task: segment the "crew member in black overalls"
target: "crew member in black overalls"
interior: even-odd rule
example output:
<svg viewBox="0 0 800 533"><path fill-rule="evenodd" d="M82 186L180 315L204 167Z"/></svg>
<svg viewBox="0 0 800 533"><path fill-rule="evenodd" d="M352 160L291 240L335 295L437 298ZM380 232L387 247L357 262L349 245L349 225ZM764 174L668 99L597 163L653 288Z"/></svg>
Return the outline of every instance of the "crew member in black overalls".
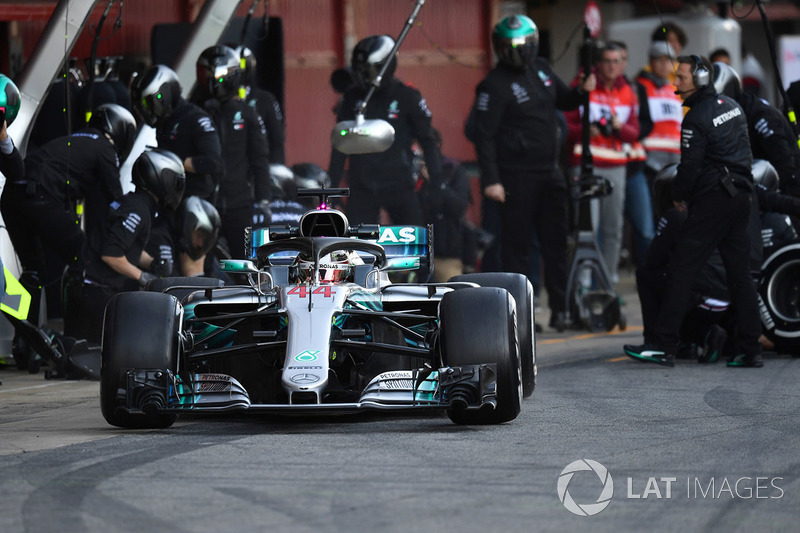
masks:
<svg viewBox="0 0 800 533"><path fill-rule="evenodd" d="M243 84L244 94L243 98L250 106L254 108L261 117L266 128L269 148L269 159L271 164L285 164L285 121L283 111L276 97L269 91L258 86L257 81L257 62L254 54L248 47L241 45L234 50L239 54L243 68Z"/></svg>
<svg viewBox="0 0 800 533"><path fill-rule="evenodd" d="M153 257L146 253L145 249L153 222L163 211L176 209L183 196L186 180L184 170L179 157L165 150L153 149L142 154L133 165L132 178L135 189L113 204L101 230L88 239L82 255L85 268L85 281L81 293L71 307L78 317L69 331L65 329L65 335L85 339L91 343L99 343L102 337L103 319L106 304L116 293L137 290L162 273L149 271L153 268Z"/></svg>
<svg viewBox="0 0 800 533"><path fill-rule="evenodd" d="M736 314L737 341L736 354L727 362L730 367L763 367L759 340L761 329L755 288L747 260L751 247L748 231L748 223L753 185L751 173L752 159L745 115L738 103L729 97L717 94L712 81L712 67L708 60L694 55L679 57L675 80L677 91L689 109L681 124L681 159L673 187L673 193L680 209L688 209L687 219L682 226L668 270L668 288L654 329L652 342L641 346L625 345L624 351L630 358L673 367L679 338L679 329L686 313L692 305L692 283L715 249L719 250L725 267L728 287Z"/></svg>
<svg viewBox="0 0 800 533"><path fill-rule="evenodd" d="M242 72L239 58L234 50L226 46L212 46L203 51L197 61L197 91L193 99L211 115L221 139L225 171L216 203L222 222L220 233L225 239L231 256L237 258L245 258L245 229L253 224L253 205L270 199L269 154L264 124L257 112L238 96Z"/></svg>
<svg viewBox="0 0 800 533"><path fill-rule="evenodd" d="M795 197L800 198L800 149L790 123L781 111L751 92L742 91L741 82L738 73L728 65L721 63L714 63L714 86L718 93L731 97L740 104L747 120L751 151L754 159L763 159L769 161L778 172L781 192Z"/></svg>
<svg viewBox="0 0 800 533"><path fill-rule="evenodd" d="M390 64L368 104L365 114L366 119L384 119L394 127L395 137L393 144L383 153L350 155L347 182L351 192L345 213L351 223L377 223L380 208L385 208L393 224L422 225L424 219L413 177L413 144L416 139L422 149L431 180L431 196L437 214L440 206L441 170L441 156L433 133L430 110L420 92L394 77L397 59L391 52L395 41L387 35L367 37L357 44L352 53L352 69L356 83L345 91L336 121L353 120L360 105L387 60ZM348 156L333 148L328 172L334 187L339 187Z"/></svg>
<svg viewBox="0 0 800 533"><path fill-rule="evenodd" d="M481 173L481 186L487 200L499 203L501 212L501 258L503 270L527 275L530 271L531 233L534 227L538 237L544 262L546 284L551 315L550 325L561 331L565 326L567 271L568 194L566 182L557 165L558 137L556 109L573 109L579 106L585 93L594 89L595 75L588 76L581 87L569 88L553 71L546 59L537 57L539 32L533 20L520 14L502 19L495 27L491 39L499 63L478 85L468 128L476 150Z"/></svg>
<svg viewBox="0 0 800 533"><path fill-rule="evenodd" d="M41 288L52 283L57 284L58 280L45 280L46 269L45 248L52 249L64 265L54 270L60 273L67 264L79 279L79 260L84 240L100 229L110 203L122 199L123 194L119 173L119 167L131 150L135 136L136 124L132 114L117 104L105 104L95 109L87 127L67 136L52 140L27 157L24 178L8 179L3 191L0 206L10 237L23 269L20 282L31 294L31 322L38 325L39 307ZM84 201L84 233L81 229L77 206ZM71 319L65 311L65 322Z"/></svg>

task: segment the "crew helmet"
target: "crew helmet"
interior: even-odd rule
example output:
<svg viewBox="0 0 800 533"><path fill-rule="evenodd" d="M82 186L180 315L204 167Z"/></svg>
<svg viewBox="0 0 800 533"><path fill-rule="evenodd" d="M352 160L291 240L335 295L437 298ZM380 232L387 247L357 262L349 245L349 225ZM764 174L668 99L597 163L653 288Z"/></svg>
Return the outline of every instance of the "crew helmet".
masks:
<svg viewBox="0 0 800 533"><path fill-rule="evenodd" d="M88 123L88 127L97 129L107 134L111 139L115 148L120 163L124 162L130 153L135 140L137 128L135 119L131 113L126 108L117 104L109 103L100 105L94 110Z"/></svg>
<svg viewBox="0 0 800 533"><path fill-rule="evenodd" d="M511 15L501 20L495 27L492 34L492 41L495 53L499 62L516 69L524 70L537 55L539 43L539 31L532 19L523 15Z"/></svg>
<svg viewBox="0 0 800 533"><path fill-rule="evenodd" d="M181 204L180 213L181 235L179 241L181 248L191 259L196 261L208 253L216 244L221 224L221 218L216 208L209 202L197 196L190 196Z"/></svg>
<svg viewBox="0 0 800 533"><path fill-rule="evenodd" d="M320 258L319 267L319 282L324 283L340 283L354 280L354 264L364 263L355 251L335 251ZM289 283L302 283L313 281L314 269L314 261L305 252L300 252L289 268Z"/></svg>
<svg viewBox="0 0 800 533"><path fill-rule="evenodd" d="M293 165L291 169L294 175L295 183L298 189L307 188L323 188L330 187L331 181L330 177L327 172L318 165L314 163L307 162Z"/></svg>
<svg viewBox="0 0 800 533"><path fill-rule="evenodd" d="M0 109L4 112L7 125L11 125L18 114L21 103L21 99L19 90L13 81L5 75L0 74Z"/></svg>
<svg viewBox="0 0 800 533"><path fill-rule="evenodd" d="M257 62L255 55L249 47L242 45L234 48L234 50L239 56L240 60L241 77L242 76L241 82L244 84L251 85L255 84L255 81Z"/></svg>
<svg viewBox="0 0 800 533"><path fill-rule="evenodd" d="M242 83L242 71L239 54L230 47L222 45L217 45L205 49L200 55L196 63L197 82L203 96L223 100L227 100L238 95L238 90Z"/></svg>
<svg viewBox="0 0 800 533"><path fill-rule="evenodd" d="M389 65L380 82L381 87L385 86L393 76L397 65L397 56L391 54L395 44L394 39L387 35L378 35L368 37L360 41L353 50L351 63L354 81L364 90L374 83L384 65L389 60Z"/></svg>
<svg viewBox="0 0 800 533"><path fill-rule="evenodd" d="M653 207L657 217L661 217L669 208L673 207L673 202L672 185L677 175L678 163L673 163L665 166L662 170L657 173L653 183Z"/></svg>
<svg viewBox="0 0 800 533"><path fill-rule="evenodd" d="M739 102L742 95L742 86L740 78L737 72L727 64L716 61L713 65L713 81L714 87L717 93L725 95Z"/></svg>
<svg viewBox="0 0 800 533"><path fill-rule="evenodd" d="M179 105L182 90L177 74L167 66L161 65L156 65L149 68L143 73L135 78L131 87L131 96L134 108L148 126L154 127L166 120Z"/></svg>
<svg viewBox="0 0 800 533"><path fill-rule="evenodd" d="M270 196L271 200L292 200L296 199L296 194L297 186L295 183L295 174L290 168L282 164L272 164L269 166L270 178Z"/></svg>
<svg viewBox="0 0 800 533"><path fill-rule="evenodd" d="M176 209L180 203L184 193L186 180L184 168L180 158L173 153L163 149L155 148L141 154L135 162L132 168L132 181L136 188L149 191L157 198L159 203L172 209Z"/></svg>
<svg viewBox="0 0 800 533"><path fill-rule="evenodd" d="M775 168L769 161L760 159L754 159L752 166L752 174L755 184L759 185L767 191L778 191L780 182L778 173Z"/></svg>

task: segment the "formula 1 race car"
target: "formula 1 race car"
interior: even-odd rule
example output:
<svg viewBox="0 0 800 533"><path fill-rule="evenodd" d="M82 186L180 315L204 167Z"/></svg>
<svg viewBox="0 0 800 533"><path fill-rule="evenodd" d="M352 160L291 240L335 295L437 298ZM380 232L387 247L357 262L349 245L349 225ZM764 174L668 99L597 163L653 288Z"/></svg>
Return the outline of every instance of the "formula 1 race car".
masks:
<svg viewBox="0 0 800 533"><path fill-rule="evenodd" d="M524 275L500 273L463 275L444 283L392 283L389 273L408 271L423 275L432 268L432 228L365 225L351 227L342 212L324 207L328 196L348 193L347 189L310 189L298 193L321 197L322 207L305 213L297 226L272 226L249 234L251 259L221 261L222 271L248 281L236 286L218 286L215 280L200 281L196 278L161 279L146 291L118 294L107 306L104 325L101 372L101 405L103 416L112 425L128 428L168 428L180 413L257 412L292 414L351 413L366 410L443 410L457 424L498 424L517 418L523 398L534 391L536 376L532 286Z"/></svg>

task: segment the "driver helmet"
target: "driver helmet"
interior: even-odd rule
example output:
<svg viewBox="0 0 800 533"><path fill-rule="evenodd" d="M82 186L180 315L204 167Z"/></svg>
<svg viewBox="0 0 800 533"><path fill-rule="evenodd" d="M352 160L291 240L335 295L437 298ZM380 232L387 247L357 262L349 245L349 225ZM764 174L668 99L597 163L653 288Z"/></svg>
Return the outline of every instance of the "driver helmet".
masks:
<svg viewBox="0 0 800 533"><path fill-rule="evenodd" d="M181 231L180 243L181 248L192 260L196 261L208 253L216 244L221 224L221 218L216 208L209 202L196 196L190 196L182 203L180 211Z"/></svg>
<svg viewBox="0 0 800 533"><path fill-rule="evenodd" d="M725 95L739 102L742 95L742 84L739 76L737 72L727 64L716 61L713 65L713 84L716 91L719 94Z"/></svg>
<svg viewBox="0 0 800 533"><path fill-rule="evenodd" d="M324 283L333 283L352 282L354 278L354 265L364 263L355 251L335 251L322 257L319 263L319 282ZM289 279L291 283L303 283L313 281L314 267L314 261L306 254L301 251L295 259L289 269Z"/></svg>
<svg viewBox="0 0 800 533"><path fill-rule="evenodd" d="M380 71L386 62L390 61L389 65L380 82L380 87L385 87L389 80L393 77L397 63L396 54L390 57L395 44L394 39L387 35L377 35L368 37L360 41L353 50L351 65L354 79L362 89L366 89L375 82Z"/></svg>
<svg viewBox="0 0 800 533"><path fill-rule="evenodd" d="M197 82L201 92L205 97L225 101L237 96L242 82L242 71L240 58L236 51L227 46L217 45L205 49L198 58L196 65Z"/></svg>
<svg viewBox="0 0 800 533"><path fill-rule="evenodd" d="M124 162L130 153L134 143L137 129L135 120L132 114L121 105L110 103L99 105L94 111L88 123L88 127L97 129L108 135L111 139L115 149L120 163Z"/></svg>
<svg viewBox="0 0 800 533"><path fill-rule="evenodd" d="M4 112L7 125L10 126L18 114L21 103L21 99L19 90L12 80L5 75L0 74L0 108Z"/></svg>
<svg viewBox="0 0 800 533"><path fill-rule="evenodd" d="M511 15L501 20L494 28L492 35L492 41L494 50L499 62L515 69L523 70L537 57L539 41L539 31L532 19L523 15Z"/></svg>
<svg viewBox="0 0 800 533"><path fill-rule="evenodd" d="M143 73L135 78L131 86L131 97L134 108L148 126L155 127L165 121L178 106L181 96L181 86L177 74L171 69L164 65L156 65L149 68Z"/></svg>

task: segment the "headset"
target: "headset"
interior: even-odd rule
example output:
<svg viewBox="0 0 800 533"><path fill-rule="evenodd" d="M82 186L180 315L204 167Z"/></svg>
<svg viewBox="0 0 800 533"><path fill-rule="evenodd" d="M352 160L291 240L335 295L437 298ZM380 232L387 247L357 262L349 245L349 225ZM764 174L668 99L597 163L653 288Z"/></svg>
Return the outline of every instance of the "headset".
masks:
<svg viewBox="0 0 800 533"><path fill-rule="evenodd" d="M703 60L698 54L693 54L689 57L692 59L693 66L692 70L693 82L697 90L708 86L711 84L711 74L708 69L707 69Z"/></svg>

